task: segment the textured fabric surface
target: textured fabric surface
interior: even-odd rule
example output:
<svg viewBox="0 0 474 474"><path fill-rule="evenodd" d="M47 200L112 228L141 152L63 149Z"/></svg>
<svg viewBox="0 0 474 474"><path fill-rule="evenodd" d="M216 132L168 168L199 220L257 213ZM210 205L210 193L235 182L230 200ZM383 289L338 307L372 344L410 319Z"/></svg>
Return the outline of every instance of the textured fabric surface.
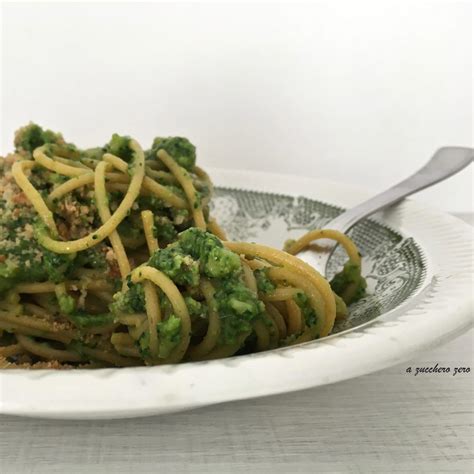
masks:
<svg viewBox="0 0 474 474"><path fill-rule="evenodd" d="M472 366L472 347L473 337L472 332L439 349L423 355L406 364L346 382L296 393L222 405L174 415L118 421L56 421L0 417L0 471L5 474L16 473L98 473L107 471L117 473L141 472L186 473L190 472L235 473L270 472L274 473L349 472L371 473L386 472L471 472L473 464L472 449L472 402L473 396L472 375L406 375L405 367L440 365L453 367L459 365Z"/></svg>

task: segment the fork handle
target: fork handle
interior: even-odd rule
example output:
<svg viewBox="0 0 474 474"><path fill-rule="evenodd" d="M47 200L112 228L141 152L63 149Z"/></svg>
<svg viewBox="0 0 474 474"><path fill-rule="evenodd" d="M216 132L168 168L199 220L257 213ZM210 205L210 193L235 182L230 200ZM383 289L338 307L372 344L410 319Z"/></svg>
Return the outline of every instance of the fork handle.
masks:
<svg viewBox="0 0 474 474"><path fill-rule="evenodd" d="M325 227L338 230L344 233L361 220L369 216L375 212L400 201L406 197L448 178L462 170L474 160L474 149L462 147L441 147L433 156L420 170L391 188L344 212L327 224Z"/></svg>

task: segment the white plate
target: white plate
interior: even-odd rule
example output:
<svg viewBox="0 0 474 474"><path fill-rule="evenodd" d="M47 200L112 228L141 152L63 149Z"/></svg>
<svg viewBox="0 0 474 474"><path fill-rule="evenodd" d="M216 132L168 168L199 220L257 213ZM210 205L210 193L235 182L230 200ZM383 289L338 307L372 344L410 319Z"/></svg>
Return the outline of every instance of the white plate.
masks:
<svg viewBox="0 0 474 474"><path fill-rule="evenodd" d="M223 360L158 367L107 369L83 371L17 370L0 370L0 413L52 418L121 418L175 412L218 403L299 390L340 381L376 371L411 358L418 352L438 346L468 329L472 324L472 228L455 218L409 200L354 229L354 237L366 256L364 266L372 295L352 308L350 318L330 337L297 346ZM337 183L265 173L214 170L211 175L219 187L213 210L233 236L280 246L286 238L302 233L304 229L322 224L338 212L334 206L350 207L369 196L365 193Z"/></svg>

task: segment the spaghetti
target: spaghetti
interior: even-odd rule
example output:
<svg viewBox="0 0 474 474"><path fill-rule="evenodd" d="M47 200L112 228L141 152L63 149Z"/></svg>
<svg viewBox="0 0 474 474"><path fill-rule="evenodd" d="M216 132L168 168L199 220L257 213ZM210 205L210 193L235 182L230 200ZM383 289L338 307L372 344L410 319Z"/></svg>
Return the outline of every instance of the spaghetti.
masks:
<svg viewBox="0 0 474 474"><path fill-rule="evenodd" d="M104 147L83 150L65 141L61 135L30 124L15 133L15 152L1 159L0 242L0 367L67 368L124 367L206 360L261 351L312 340L330 334L336 318L347 315L346 305L364 296L365 282L361 275L360 255L350 238L333 230L314 230L286 247L286 251L255 244L227 241L225 233L208 214L212 184L207 174L195 164L195 146L182 137L156 138L150 149L145 151L130 137L115 135ZM344 269L330 282L294 255L318 238L333 238L343 246L350 258Z"/></svg>

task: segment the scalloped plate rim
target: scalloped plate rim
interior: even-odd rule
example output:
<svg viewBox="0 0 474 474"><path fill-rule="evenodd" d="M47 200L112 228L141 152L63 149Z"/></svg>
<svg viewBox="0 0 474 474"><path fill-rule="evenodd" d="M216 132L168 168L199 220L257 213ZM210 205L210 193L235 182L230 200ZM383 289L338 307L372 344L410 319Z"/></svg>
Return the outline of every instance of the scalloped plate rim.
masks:
<svg viewBox="0 0 474 474"><path fill-rule="evenodd" d="M45 418L82 419L126 418L176 412L214 404L300 390L336 382L373 372L407 360L417 353L448 341L472 326L472 295L469 289L472 276L472 228L458 219L411 200L405 200L402 204L373 218L404 235L414 236L430 261L431 279L403 305L365 324L320 340L282 349L222 360L169 366L122 369L101 369L92 371L0 370L0 413ZM354 186L312 178L250 171L210 169L210 174L217 186L295 196L302 196L342 207L355 204L371 195ZM458 237L457 246L442 249L446 240L454 235ZM443 238L427 239L427 234L435 229L442 233ZM465 257L471 250L471 257Z"/></svg>

